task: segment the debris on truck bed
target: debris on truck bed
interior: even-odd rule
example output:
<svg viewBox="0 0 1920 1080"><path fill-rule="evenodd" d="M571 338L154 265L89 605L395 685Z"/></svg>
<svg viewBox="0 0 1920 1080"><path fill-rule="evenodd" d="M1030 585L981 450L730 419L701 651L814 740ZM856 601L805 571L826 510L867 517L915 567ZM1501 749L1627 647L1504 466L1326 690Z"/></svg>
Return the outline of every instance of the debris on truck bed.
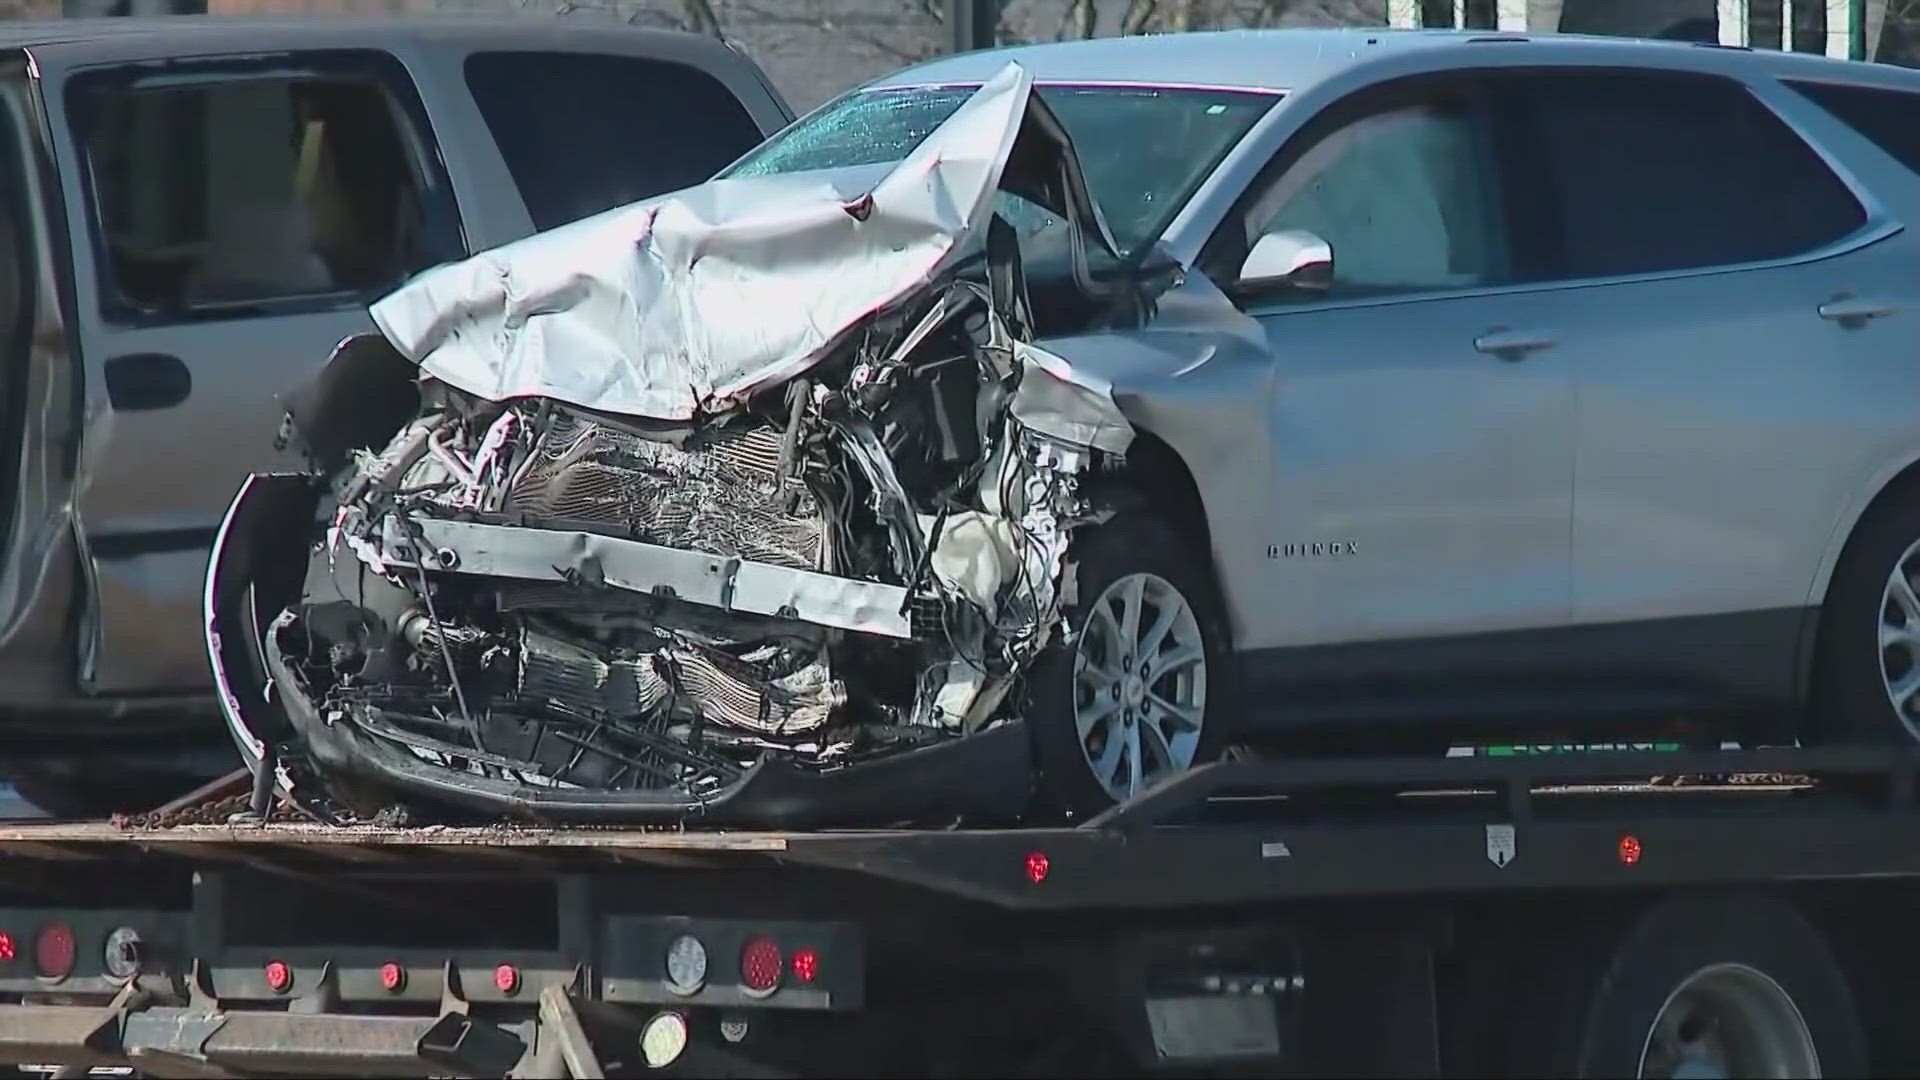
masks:
<svg viewBox="0 0 1920 1080"><path fill-rule="evenodd" d="M314 463L313 475L253 476L224 523L208 590L210 646L231 726L250 763L274 747L340 788L554 822L893 823L1019 807L1031 781L1018 695L1022 675L1051 644L1073 580L1068 537L1101 514L1081 482L1127 448L1132 430L1105 387L1032 343L1038 324L1063 317L1029 305L1018 233L995 208L1012 191L1071 247L1114 251L1063 131L1017 66L1008 65L894 166L723 180L566 226L422 275L372 308L383 335L348 340L313 387L290 401L286 433ZM1140 307L1144 287L1074 280L1109 308Z"/></svg>

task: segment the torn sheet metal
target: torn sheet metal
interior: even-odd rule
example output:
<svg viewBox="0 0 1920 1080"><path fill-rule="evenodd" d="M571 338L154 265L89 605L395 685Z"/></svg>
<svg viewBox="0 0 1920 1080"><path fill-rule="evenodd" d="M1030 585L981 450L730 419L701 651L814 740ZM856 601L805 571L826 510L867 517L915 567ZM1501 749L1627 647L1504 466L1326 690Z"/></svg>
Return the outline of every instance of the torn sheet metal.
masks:
<svg viewBox="0 0 1920 1080"><path fill-rule="evenodd" d="M672 420L723 410L747 394L807 372L858 321L928 283L984 220L1031 99L1032 77L1011 63L875 184L870 170L716 181L650 202L610 211L425 274L373 305L372 317L391 342L428 374L492 402L539 396L599 411Z"/></svg>
<svg viewBox="0 0 1920 1080"><path fill-rule="evenodd" d="M1134 430L1114 400L1111 384L1071 365L1066 360L1035 345L1016 342L1013 351L1025 370L1009 406L1012 416L1029 429L1072 445L1122 455L1132 441Z"/></svg>

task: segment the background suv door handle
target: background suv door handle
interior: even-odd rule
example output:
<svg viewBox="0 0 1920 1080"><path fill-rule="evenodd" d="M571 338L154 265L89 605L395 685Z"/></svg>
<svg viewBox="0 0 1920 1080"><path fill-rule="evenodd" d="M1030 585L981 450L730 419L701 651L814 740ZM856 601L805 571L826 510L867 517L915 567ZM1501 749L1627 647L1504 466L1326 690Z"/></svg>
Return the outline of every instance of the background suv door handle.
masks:
<svg viewBox="0 0 1920 1080"><path fill-rule="evenodd" d="M1899 310L1898 304L1889 300L1849 297L1839 297L1821 305L1817 310L1820 318L1848 325L1859 325L1874 319L1893 315Z"/></svg>
<svg viewBox="0 0 1920 1080"><path fill-rule="evenodd" d="M1553 334L1543 331L1516 330L1497 328L1474 339L1474 346L1477 351L1507 360L1519 360L1532 353L1550 348L1556 343L1557 339Z"/></svg>

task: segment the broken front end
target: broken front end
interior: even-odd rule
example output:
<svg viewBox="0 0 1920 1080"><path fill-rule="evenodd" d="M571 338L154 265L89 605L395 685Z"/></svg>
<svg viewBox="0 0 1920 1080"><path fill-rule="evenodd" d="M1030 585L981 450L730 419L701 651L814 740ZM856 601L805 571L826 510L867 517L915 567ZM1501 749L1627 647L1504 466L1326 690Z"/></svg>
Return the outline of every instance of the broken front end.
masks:
<svg viewBox="0 0 1920 1080"><path fill-rule="evenodd" d="M1021 678L1058 641L1062 607L1072 600L1071 534L1099 516L1085 483L1130 433L1108 396L1035 345L1015 233L990 207L1013 151L1034 143L1034 103L1020 97L974 182L986 195L951 223L921 280L856 302L844 327L827 325L816 343L733 363L733 391L690 394L690 408L606 408L612 397L561 390L560 357L543 355L544 393L480 394L469 359L419 348L390 310L385 335L349 340L310 392L290 403L289 430L316 465L310 476L254 476L229 512L207 591L212 652L236 737L251 762L278 762L282 787L321 786L348 806L406 796L491 813L560 820L784 826L1017 815L1030 785ZM836 207L853 232L900 238L885 185ZM637 315L683 301L695 276L670 274ZM674 247L659 215L647 235L656 253ZM718 384L709 362L674 387ZM720 243L708 232L688 268Z"/></svg>

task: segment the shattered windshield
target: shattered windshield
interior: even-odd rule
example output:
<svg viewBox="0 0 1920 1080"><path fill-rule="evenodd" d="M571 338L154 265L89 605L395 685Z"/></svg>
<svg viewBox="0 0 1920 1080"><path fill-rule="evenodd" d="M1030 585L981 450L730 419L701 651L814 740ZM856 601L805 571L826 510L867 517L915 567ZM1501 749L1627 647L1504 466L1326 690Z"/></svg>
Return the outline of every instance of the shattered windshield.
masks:
<svg viewBox="0 0 1920 1080"><path fill-rule="evenodd" d="M1272 93L1221 89L1043 84L1035 89L1071 135L1091 193L1124 255L1155 239L1232 146L1279 98ZM904 158L978 89L971 86L928 86L859 91L839 99L796 122L721 174L729 178L892 163ZM1052 225L1053 217L1037 205L1002 194L998 209L1025 236Z"/></svg>

